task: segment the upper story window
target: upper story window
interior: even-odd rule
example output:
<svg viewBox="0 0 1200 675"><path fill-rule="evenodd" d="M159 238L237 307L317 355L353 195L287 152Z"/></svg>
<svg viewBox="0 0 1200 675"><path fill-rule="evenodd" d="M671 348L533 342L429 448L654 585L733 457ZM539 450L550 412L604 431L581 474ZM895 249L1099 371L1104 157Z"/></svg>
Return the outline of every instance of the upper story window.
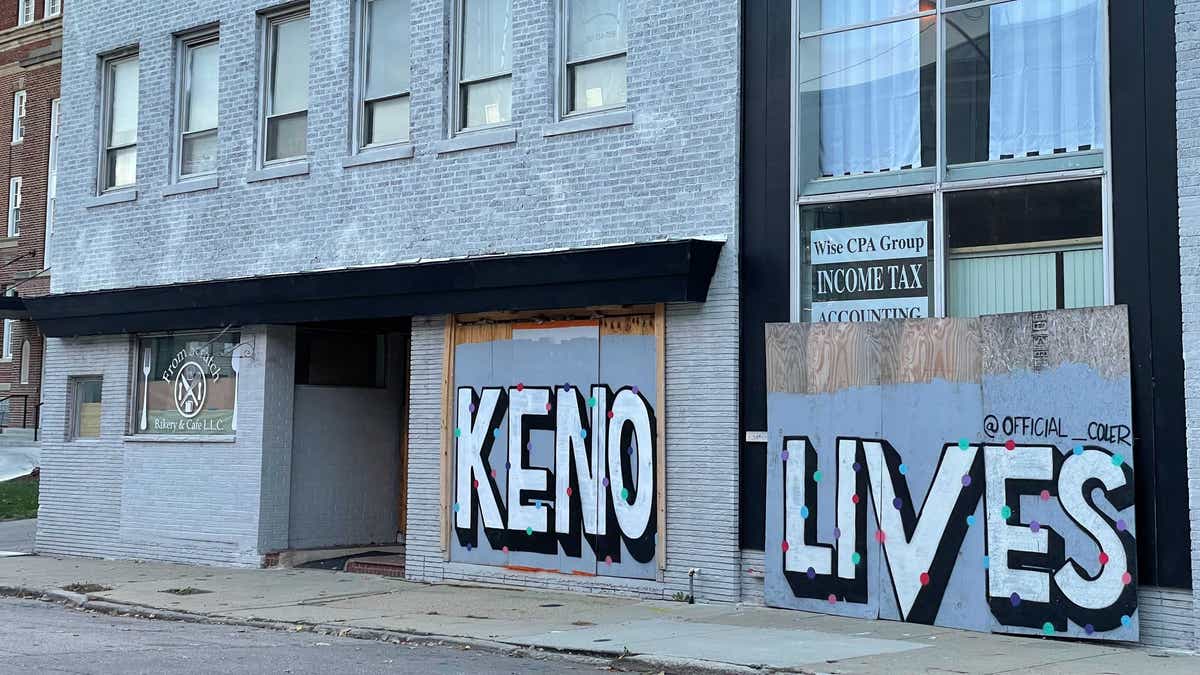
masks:
<svg viewBox="0 0 1200 675"><path fill-rule="evenodd" d="M794 309L802 321L865 320L944 315L960 316L1086 306L1111 302L1111 240L1104 201L1109 178L1105 151L1108 135L1107 0L800 0L797 24L795 167L798 214ZM914 244L903 250L893 248L897 240Z"/></svg>
<svg viewBox="0 0 1200 675"><path fill-rule="evenodd" d="M179 58L180 68L178 100L179 130L178 146L176 150L176 179L183 179L215 173L217 166L218 140L218 100L219 46L217 34L210 33L181 40Z"/></svg>
<svg viewBox="0 0 1200 675"><path fill-rule="evenodd" d="M10 184L8 204L7 236L12 237L19 236L21 227L21 213L23 197L22 192L22 177L10 177Z"/></svg>
<svg viewBox="0 0 1200 675"><path fill-rule="evenodd" d="M103 77L102 96L104 116L101 148L100 191L129 187L135 184L136 176L138 121L138 80L139 68L138 55L134 55L107 58L103 63Z"/></svg>
<svg viewBox="0 0 1200 675"><path fill-rule="evenodd" d="M60 15L62 11L62 0L45 0L45 10L44 12L45 18L55 17Z"/></svg>
<svg viewBox="0 0 1200 675"><path fill-rule="evenodd" d="M627 93L626 58L626 0L563 0L565 36L564 114L596 111L625 105Z"/></svg>
<svg viewBox="0 0 1200 675"><path fill-rule="evenodd" d="M32 23L35 19L35 0L19 0L18 13L18 25L21 26Z"/></svg>
<svg viewBox="0 0 1200 675"><path fill-rule="evenodd" d="M25 90L14 92L13 103L12 143L18 143L23 141L25 133L25 123L27 108L27 94Z"/></svg>
<svg viewBox="0 0 1200 675"><path fill-rule="evenodd" d="M410 0L362 0L359 27L358 87L359 97L357 146L361 148L408 141L410 132Z"/></svg>
<svg viewBox="0 0 1200 675"><path fill-rule="evenodd" d="M308 8L264 17L265 70L263 78L263 106L261 158L263 164L299 159L307 154L307 114L309 99L309 17Z"/></svg>
<svg viewBox="0 0 1200 675"><path fill-rule="evenodd" d="M460 131L509 123L512 119L512 17L511 0L456 0L457 16L455 75L457 86L454 119L454 129Z"/></svg>

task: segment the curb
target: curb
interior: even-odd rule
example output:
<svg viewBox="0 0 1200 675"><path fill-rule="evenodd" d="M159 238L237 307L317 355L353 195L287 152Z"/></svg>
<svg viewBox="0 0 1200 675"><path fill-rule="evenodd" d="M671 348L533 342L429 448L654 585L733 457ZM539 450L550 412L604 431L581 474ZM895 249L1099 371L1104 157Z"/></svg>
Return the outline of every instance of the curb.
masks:
<svg viewBox="0 0 1200 675"><path fill-rule="evenodd" d="M644 672L648 670L676 675L762 675L779 671L762 668L688 658L668 657L640 654L618 655L601 652L585 652L523 645L482 639L345 626L333 624L311 624L258 619L245 619L160 609L147 606L124 603L58 589L34 589L17 586L0 586L0 596L34 599L65 605L72 608L109 615L200 624L250 627L285 632L308 632L323 635L398 644L422 643L427 646L453 646L468 650L474 649L511 656L540 659L554 658L622 672Z"/></svg>

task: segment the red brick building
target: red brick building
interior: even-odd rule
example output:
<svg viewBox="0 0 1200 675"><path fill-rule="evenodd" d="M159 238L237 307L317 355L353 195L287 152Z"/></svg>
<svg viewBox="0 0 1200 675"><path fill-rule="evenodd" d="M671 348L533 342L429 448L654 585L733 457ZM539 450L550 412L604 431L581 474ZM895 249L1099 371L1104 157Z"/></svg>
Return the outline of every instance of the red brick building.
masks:
<svg viewBox="0 0 1200 675"><path fill-rule="evenodd" d="M0 286L6 294L29 297L49 292L51 263L45 257L47 232L52 230L54 173L51 169L55 154L61 59L63 0L0 0L0 146L6 150L0 153ZM37 423L44 340L33 322L18 318L4 320L2 350L0 354L0 422L8 433L19 427L32 429Z"/></svg>

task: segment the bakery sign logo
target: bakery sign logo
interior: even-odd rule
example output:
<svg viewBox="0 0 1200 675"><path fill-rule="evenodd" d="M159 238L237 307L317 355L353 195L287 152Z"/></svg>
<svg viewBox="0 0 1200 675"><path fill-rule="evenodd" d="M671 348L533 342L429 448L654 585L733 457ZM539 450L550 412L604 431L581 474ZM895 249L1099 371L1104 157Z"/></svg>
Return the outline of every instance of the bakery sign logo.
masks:
<svg viewBox="0 0 1200 675"><path fill-rule="evenodd" d="M211 354L207 354L197 349L189 350L185 349L177 353L162 375L162 380L172 386L176 410L185 419L189 420L195 418L203 411L207 400L210 378L214 382L220 379L221 371Z"/></svg>
<svg viewBox="0 0 1200 675"><path fill-rule="evenodd" d="M863 322L893 319L924 318L929 315L929 280L928 265L930 236L928 220L819 230L811 231L809 244L812 296L811 319L814 323L837 322Z"/></svg>

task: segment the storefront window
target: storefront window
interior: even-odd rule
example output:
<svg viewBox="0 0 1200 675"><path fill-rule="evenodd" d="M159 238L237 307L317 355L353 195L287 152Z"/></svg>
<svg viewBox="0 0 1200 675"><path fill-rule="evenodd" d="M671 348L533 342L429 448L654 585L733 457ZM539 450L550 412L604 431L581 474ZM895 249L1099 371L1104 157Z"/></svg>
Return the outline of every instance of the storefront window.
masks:
<svg viewBox="0 0 1200 675"><path fill-rule="evenodd" d="M793 311L804 321L864 321L911 316L971 316L988 313L1088 306L1111 302L1105 197L1108 174L1107 0L800 0L797 28L795 159L797 207L793 267ZM909 257L885 259L880 251L847 250L856 240L881 249L885 238L911 239L926 232L926 248ZM895 289L884 282L892 264L915 264L923 259L921 307L907 278L897 276ZM847 246L846 252L830 259L817 246Z"/></svg>
<svg viewBox="0 0 1200 675"><path fill-rule="evenodd" d="M215 332L143 338L139 342L134 428L136 433L229 436L235 433L237 421L237 375L240 363L234 351L240 339L237 332Z"/></svg>

